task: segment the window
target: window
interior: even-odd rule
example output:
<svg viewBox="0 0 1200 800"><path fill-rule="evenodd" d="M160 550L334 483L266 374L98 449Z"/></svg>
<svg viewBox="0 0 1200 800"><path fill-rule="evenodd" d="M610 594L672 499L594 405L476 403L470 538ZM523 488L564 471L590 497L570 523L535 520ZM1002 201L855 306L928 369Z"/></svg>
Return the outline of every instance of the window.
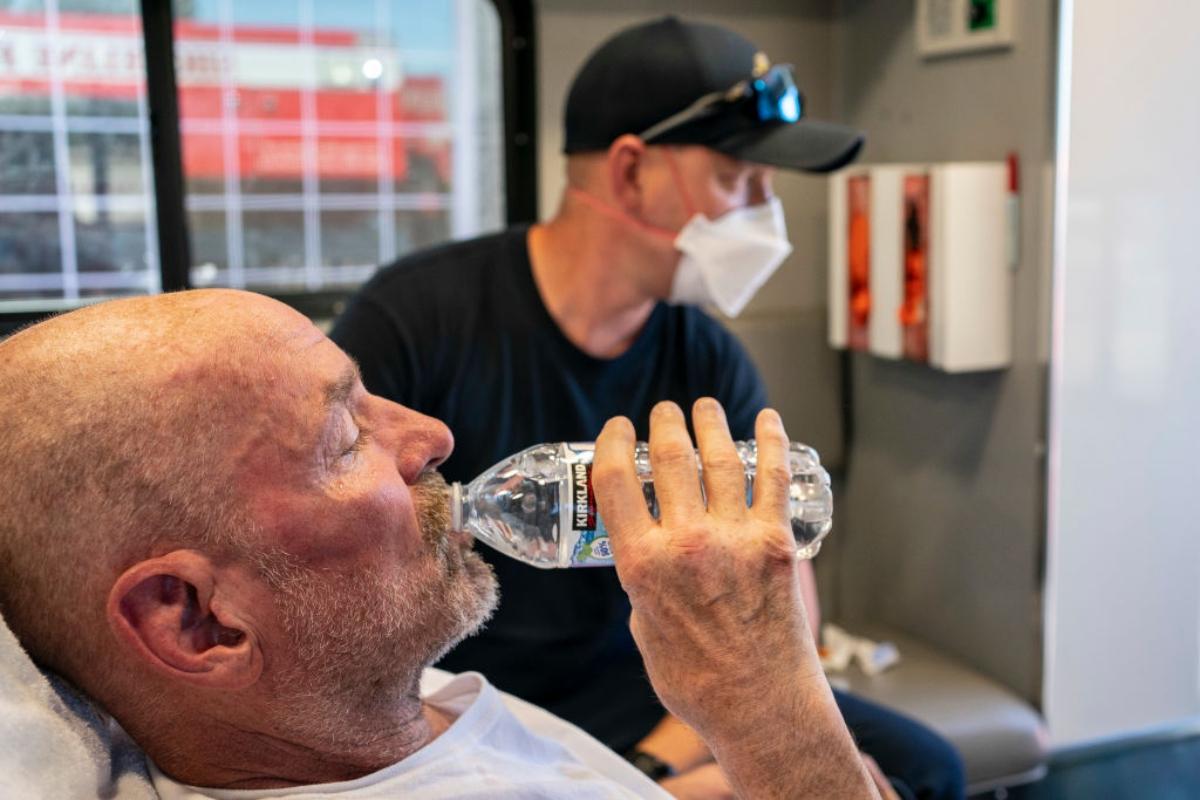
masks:
<svg viewBox="0 0 1200 800"><path fill-rule="evenodd" d="M228 0L176 0L175 49L188 215L193 255L192 284L290 291L354 286L398 255L435 242L498 228L504 223L499 20L494 7L479 0L336 0L275 0L241 4Z"/></svg>
<svg viewBox="0 0 1200 800"><path fill-rule="evenodd" d="M151 178L141 30L135 0L0 0L0 311L32 299L49 308L90 298L157 291L159 276Z"/></svg>
<svg viewBox="0 0 1200 800"><path fill-rule="evenodd" d="M506 174L515 163L506 138L504 69L513 69L502 45L502 30L529 19L529 8L477 0L172 0L176 89L191 286L234 286L282 295L351 290L383 264L418 247L500 228L506 221ZM160 269L142 25L138 0L0 0L0 313L61 308L94 298L159 291L168 272ZM530 136L519 142L529 164ZM181 202L177 194L158 197L160 203ZM516 40L528 51L528 33Z"/></svg>

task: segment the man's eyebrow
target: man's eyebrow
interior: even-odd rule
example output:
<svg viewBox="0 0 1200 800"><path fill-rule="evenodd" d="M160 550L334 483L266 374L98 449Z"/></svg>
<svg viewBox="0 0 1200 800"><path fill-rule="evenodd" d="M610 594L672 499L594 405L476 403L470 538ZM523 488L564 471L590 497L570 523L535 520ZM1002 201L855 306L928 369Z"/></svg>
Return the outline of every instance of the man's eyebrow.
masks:
<svg viewBox="0 0 1200 800"><path fill-rule="evenodd" d="M332 408L338 405L348 405L350 396L361 380L361 374L357 363L353 359L337 380L326 387L324 400L327 408Z"/></svg>

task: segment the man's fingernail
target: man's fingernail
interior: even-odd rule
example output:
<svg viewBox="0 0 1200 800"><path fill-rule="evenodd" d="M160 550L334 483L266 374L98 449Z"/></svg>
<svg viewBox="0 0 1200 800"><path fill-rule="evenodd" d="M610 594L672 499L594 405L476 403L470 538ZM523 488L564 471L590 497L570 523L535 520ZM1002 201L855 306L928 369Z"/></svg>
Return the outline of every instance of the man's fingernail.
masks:
<svg viewBox="0 0 1200 800"><path fill-rule="evenodd" d="M654 406L653 413L660 415L681 416L682 412L674 402L668 401L662 401Z"/></svg>
<svg viewBox="0 0 1200 800"><path fill-rule="evenodd" d="M611 433L628 433L632 427L631 423L626 417L620 416L609 418L604 427Z"/></svg>

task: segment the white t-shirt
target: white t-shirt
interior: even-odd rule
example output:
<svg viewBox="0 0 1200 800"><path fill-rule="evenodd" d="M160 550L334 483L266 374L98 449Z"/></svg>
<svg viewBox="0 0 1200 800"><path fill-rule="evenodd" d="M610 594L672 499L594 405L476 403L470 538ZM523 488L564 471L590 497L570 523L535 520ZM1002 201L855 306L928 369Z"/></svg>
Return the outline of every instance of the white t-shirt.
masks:
<svg viewBox="0 0 1200 800"><path fill-rule="evenodd" d="M478 673L470 672L455 676L436 670L427 670L421 684L426 702L456 719L447 730L426 746L397 763L353 781L265 790L227 790L189 787L169 779L151 765L153 784L163 800L258 800L262 798L369 800L477 798L481 800L540 800L548 797L584 800L612 800L618 798L670 798L664 790L584 731L530 704L499 692Z"/></svg>

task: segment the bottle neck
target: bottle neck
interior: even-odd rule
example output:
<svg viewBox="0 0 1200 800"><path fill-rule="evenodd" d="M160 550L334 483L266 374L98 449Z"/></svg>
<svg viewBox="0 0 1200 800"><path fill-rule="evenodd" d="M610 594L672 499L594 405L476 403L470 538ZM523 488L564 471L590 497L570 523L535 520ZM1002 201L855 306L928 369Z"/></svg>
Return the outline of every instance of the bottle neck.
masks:
<svg viewBox="0 0 1200 800"><path fill-rule="evenodd" d="M450 526L452 531L463 531L468 516L467 509L467 493L460 482L453 482L450 486L450 505L451 519Z"/></svg>

